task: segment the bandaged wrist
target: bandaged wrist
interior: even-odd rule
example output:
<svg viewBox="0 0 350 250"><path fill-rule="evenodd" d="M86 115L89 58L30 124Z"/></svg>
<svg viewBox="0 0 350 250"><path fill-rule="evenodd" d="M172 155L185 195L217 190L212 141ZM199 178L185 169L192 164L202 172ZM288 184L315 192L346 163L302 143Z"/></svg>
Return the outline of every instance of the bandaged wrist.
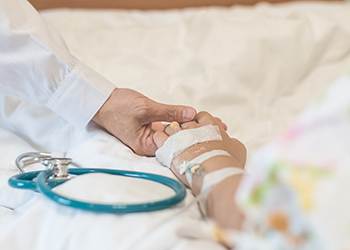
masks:
<svg viewBox="0 0 350 250"><path fill-rule="evenodd" d="M203 181L202 187L200 193L201 199L199 200L199 204L203 214L206 214L206 203L209 192L211 191L214 186L227 178L236 175L245 173L244 172L244 170L240 168L236 167L228 167L209 173L204 176Z"/></svg>
<svg viewBox="0 0 350 250"><path fill-rule="evenodd" d="M180 174L184 174L186 170L186 167L191 164L201 164L205 161L213 157L218 156L230 156L231 158L231 153L230 155L227 151L221 150L211 150L213 151L206 152L193 159L188 162L184 162L180 165L179 172Z"/></svg>
<svg viewBox="0 0 350 250"><path fill-rule="evenodd" d="M158 161L169 168L170 166L175 154L176 156L188 148L198 143L209 141L222 141L221 133L218 127L214 125L205 126L193 129L183 130L179 132L172 136L170 136L163 146L156 151L156 156Z"/></svg>
<svg viewBox="0 0 350 250"><path fill-rule="evenodd" d="M205 161L212 158L212 157L221 156L228 156L232 157L227 151L221 150L211 150L213 151L206 152L202 154L188 162L185 161L178 167L179 166L175 166L179 171L180 174L185 174L187 181L190 187L192 188L192 180L193 172L192 174L189 168L190 167L194 165L199 165L203 163Z"/></svg>

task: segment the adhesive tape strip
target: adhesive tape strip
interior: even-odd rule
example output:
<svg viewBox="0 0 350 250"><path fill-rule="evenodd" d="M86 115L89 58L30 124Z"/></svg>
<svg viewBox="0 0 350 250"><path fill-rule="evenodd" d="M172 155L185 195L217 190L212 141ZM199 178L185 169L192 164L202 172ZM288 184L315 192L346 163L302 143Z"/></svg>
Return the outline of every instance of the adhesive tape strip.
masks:
<svg viewBox="0 0 350 250"><path fill-rule="evenodd" d="M169 137L162 147L157 150L156 153L157 160L165 166L170 167L172 161L175 153L179 154L186 149L198 143L208 141L222 141L221 133L218 127L214 125L205 126L193 129L183 130L179 132L174 135Z"/></svg>
<svg viewBox="0 0 350 250"><path fill-rule="evenodd" d="M201 209L204 214L206 214L206 204L207 196L213 186L227 178L231 176L240 174L244 173L244 170L240 168L236 167L228 167L210 173L205 175L203 180L203 184L201 189L201 193L205 196L204 197L199 203Z"/></svg>
<svg viewBox="0 0 350 250"><path fill-rule="evenodd" d="M213 151L206 152L202 154L188 162L187 163L185 162L182 164L181 164L179 172L180 174L184 174L186 171L186 167L190 164L200 164L209 159L215 156L223 155L230 156L231 156L227 151L221 150L211 150Z"/></svg>

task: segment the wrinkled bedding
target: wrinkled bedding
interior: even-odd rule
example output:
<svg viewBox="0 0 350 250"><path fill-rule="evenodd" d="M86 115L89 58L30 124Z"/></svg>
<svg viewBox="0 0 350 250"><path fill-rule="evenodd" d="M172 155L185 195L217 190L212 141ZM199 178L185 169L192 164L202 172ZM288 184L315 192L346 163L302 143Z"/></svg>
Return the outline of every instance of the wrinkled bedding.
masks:
<svg viewBox="0 0 350 250"><path fill-rule="evenodd" d="M50 10L42 12L43 16L61 32L73 54L119 87L132 88L159 102L190 105L199 110L206 110L222 119L228 126L228 133L246 144L248 151L248 160L259 147L278 136L289 123L338 76L350 68L350 5L345 3L292 3L274 6L261 4L253 7L207 8L161 11L85 10ZM91 122L84 131L79 131L48 109L0 95L0 187L0 249L224 249L211 235L209 226L201 220L201 215L196 205L183 210L194 199L189 190L184 204L164 211L120 216L90 213L55 204L41 195L33 192L12 189L7 184L7 179L17 173L13 167L15 158L20 154L31 151L60 151L85 166L133 170L155 173L175 178L169 170L159 165L155 159L137 156L119 141ZM102 191L98 189L78 189L80 185L91 185L86 179L64 191L98 199L109 196L135 202L145 200L144 184L152 195L146 198L158 199L169 196L169 190L131 179L116 178L116 185ZM127 189L131 196L124 198ZM36 170L42 166L32 166Z"/></svg>

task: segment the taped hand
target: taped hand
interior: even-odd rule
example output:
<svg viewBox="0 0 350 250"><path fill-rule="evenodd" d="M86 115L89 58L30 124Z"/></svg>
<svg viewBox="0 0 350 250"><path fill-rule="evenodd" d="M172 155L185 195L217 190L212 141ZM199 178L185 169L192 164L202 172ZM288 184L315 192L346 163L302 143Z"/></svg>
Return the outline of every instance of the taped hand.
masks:
<svg viewBox="0 0 350 250"><path fill-rule="evenodd" d="M168 139L170 137L184 130L194 130L207 125L214 125L218 127L221 135L222 140L218 141L211 141L201 142L187 148L180 153L174 155L175 157L171 159L171 165L170 167L173 172L185 185L189 186L185 176L179 173L179 166L184 163L188 162L202 154L214 150L220 150L227 151L231 155L230 159L218 160L214 157L206 162L212 163L210 167L205 170L208 172L215 171L222 168L228 162L232 166L244 168L246 159L246 148L241 142L234 138L230 138L228 134L226 133L227 125L221 121L222 120L207 113L202 111L197 114L193 121L183 123L178 127L167 126L164 130L154 132L154 140L158 148L161 148Z"/></svg>

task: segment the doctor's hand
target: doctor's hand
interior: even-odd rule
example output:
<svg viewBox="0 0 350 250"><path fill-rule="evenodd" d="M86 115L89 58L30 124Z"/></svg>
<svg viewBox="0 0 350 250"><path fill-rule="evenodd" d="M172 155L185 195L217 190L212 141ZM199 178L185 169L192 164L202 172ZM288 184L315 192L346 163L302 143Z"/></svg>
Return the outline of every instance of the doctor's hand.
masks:
<svg viewBox="0 0 350 250"><path fill-rule="evenodd" d="M187 106L167 105L156 102L143 95L140 93L130 89L116 88L104 104L92 119L94 121L122 141L126 145L132 149L137 154L143 156L154 156L157 149L157 147L153 139L155 129L163 130L163 126L157 122L162 121L169 122L176 121L180 123L191 121L196 115L195 109Z"/></svg>

